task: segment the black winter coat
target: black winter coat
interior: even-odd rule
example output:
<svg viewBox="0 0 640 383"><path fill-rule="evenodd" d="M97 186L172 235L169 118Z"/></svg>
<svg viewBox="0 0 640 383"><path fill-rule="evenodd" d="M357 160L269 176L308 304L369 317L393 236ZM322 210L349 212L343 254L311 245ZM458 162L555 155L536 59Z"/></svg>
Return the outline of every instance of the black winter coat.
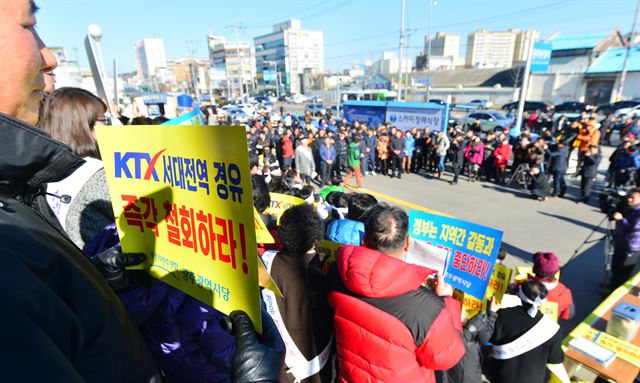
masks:
<svg viewBox="0 0 640 383"><path fill-rule="evenodd" d="M2 332L0 342L5 346L0 353L0 366L6 381L115 382L160 382L159 373L147 348L125 309L103 277L74 243L65 235L47 204L44 193L44 183L63 180L82 164L83 160L76 156L65 146L56 142L41 131L0 113L0 141L3 149L0 153L0 250L3 266L0 270L0 292L3 298Z"/></svg>
<svg viewBox="0 0 640 383"><path fill-rule="evenodd" d="M464 327L464 331L463 338L465 346L465 355L455 366L446 372L444 382L449 383L477 383L481 381L482 369L482 355L481 351L482 345L489 341L493 333L495 322L497 318L497 313L488 310L486 317L479 313L469 320Z"/></svg>

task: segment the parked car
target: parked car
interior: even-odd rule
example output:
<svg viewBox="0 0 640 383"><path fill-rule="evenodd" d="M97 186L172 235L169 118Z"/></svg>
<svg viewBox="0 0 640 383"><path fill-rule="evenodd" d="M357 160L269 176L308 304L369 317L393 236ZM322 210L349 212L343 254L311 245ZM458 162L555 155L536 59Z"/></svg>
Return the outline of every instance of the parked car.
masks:
<svg viewBox="0 0 640 383"><path fill-rule="evenodd" d="M623 119L627 117L636 117L640 116L640 104L633 107L626 108L622 108L615 111L614 114L616 116Z"/></svg>
<svg viewBox="0 0 640 383"><path fill-rule="evenodd" d="M479 120L481 124L481 129L486 132L487 131L493 130L496 128L503 128L513 124L513 119L508 118L499 112L489 111L485 111L481 112L477 112L469 114L464 122L468 126L474 123L474 121Z"/></svg>
<svg viewBox="0 0 640 383"><path fill-rule="evenodd" d="M432 99L428 100L429 103L433 103L443 105L446 103L444 100L440 99Z"/></svg>
<svg viewBox="0 0 640 383"><path fill-rule="evenodd" d="M540 112L549 113L554 110L554 106L549 103L538 101L524 101L524 111L529 112L542 111ZM515 102L504 104L501 109L506 111L513 110L517 110L519 101L515 101Z"/></svg>
<svg viewBox="0 0 640 383"><path fill-rule="evenodd" d="M469 105L474 106L479 110L484 110L489 109L493 107L493 102L489 100L485 99L474 99L467 103Z"/></svg>
<svg viewBox="0 0 640 383"><path fill-rule="evenodd" d="M591 105L575 101L567 101L562 103L555 106L555 111L558 112L575 113L579 113L585 111L589 111L595 108Z"/></svg>
<svg viewBox="0 0 640 383"><path fill-rule="evenodd" d="M227 112L227 114L235 124L237 122L241 123L245 123L249 121L250 116L242 110L238 109L232 109Z"/></svg>
<svg viewBox="0 0 640 383"><path fill-rule="evenodd" d="M313 116L321 116L325 114L326 113L326 109L323 103L311 103L313 104L309 104L305 105L305 112L309 111Z"/></svg>
<svg viewBox="0 0 640 383"><path fill-rule="evenodd" d="M249 116L251 116L255 115L256 111L256 110L252 105L246 104L239 104L235 105L235 107L240 110L241 110Z"/></svg>
<svg viewBox="0 0 640 383"><path fill-rule="evenodd" d="M287 97L287 102L295 104L301 104L307 101L307 97L303 96L305 95L296 94L292 96L288 98Z"/></svg>
<svg viewBox="0 0 640 383"><path fill-rule="evenodd" d="M627 108L636 107L634 106L640 105L640 101L634 100L630 100L628 101L619 101L614 103L601 105L596 109L596 112L604 115L611 114L620 109Z"/></svg>

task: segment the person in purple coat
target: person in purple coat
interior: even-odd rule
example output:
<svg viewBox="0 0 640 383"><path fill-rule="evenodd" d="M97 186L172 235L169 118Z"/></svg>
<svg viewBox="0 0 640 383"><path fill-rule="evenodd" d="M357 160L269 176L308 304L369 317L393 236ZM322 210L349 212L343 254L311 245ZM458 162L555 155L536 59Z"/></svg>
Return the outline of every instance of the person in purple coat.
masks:
<svg viewBox="0 0 640 383"><path fill-rule="evenodd" d="M609 286L610 289L615 289L639 271L640 251L640 188L633 188L627 195L627 206L620 212L615 212L612 217L616 222L615 245L612 263L612 274Z"/></svg>

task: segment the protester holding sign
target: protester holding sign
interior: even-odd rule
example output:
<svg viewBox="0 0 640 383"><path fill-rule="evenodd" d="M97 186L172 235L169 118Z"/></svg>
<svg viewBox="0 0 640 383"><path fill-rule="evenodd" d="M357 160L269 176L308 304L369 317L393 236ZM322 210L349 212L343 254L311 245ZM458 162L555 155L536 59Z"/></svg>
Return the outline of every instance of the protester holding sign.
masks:
<svg viewBox="0 0 640 383"><path fill-rule="evenodd" d="M522 302L522 305L499 310L491 342L493 346L493 354L488 363L489 380L493 383L545 383L546 364L553 364L562 363L564 355L561 347L562 343L562 336L558 325L539 311L539 307L547 296L547 290L541 282L533 278L522 283L518 290L518 296Z"/></svg>
<svg viewBox="0 0 640 383"><path fill-rule="evenodd" d="M409 246L408 217L401 208L377 205L368 212L365 227L364 246L345 245L339 249L337 259L328 274L329 302L334 311L340 378L342 382L385 381L435 383L434 370L446 370L456 364L464 354L464 346L461 337L460 304L451 297L452 289L439 275L434 292L422 285L428 277L434 274L433 270L403 262Z"/></svg>
<svg viewBox="0 0 640 383"><path fill-rule="evenodd" d="M268 251L263 254L262 258L269 273L282 292L284 298L279 297L272 291L264 289L262 293L266 308L273 319L285 343L287 351L285 360L286 368L281 371L279 382L330 382L332 371L330 356L332 341L324 281L325 277L316 250L323 238L324 224L310 204L302 204L288 208L282 215L278 232L282 242L281 252Z"/></svg>
<svg viewBox="0 0 640 383"><path fill-rule="evenodd" d="M572 297L571 290L557 279L557 274L559 271L559 264L558 257L553 253L536 252L533 257L534 264L533 267L533 277L543 283L547 289L548 293L547 297L548 301L558 303L558 316L564 320L570 320L575 314L575 308Z"/></svg>
<svg viewBox="0 0 640 383"><path fill-rule="evenodd" d="M482 372L482 360L481 347L488 342L493 333L495 322L497 318L497 313L501 306L494 296L490 302L486 316L478 314L469 320L464 326L464 331L465 355L456 366L446 372L447 382L452 383L476 383L481 382Z"/></svg>
<svg viewBox="0 0 640 383"><path fill-rule="evenodd" d="M0 271L0 291L3 297L2 342L5 346L1 363L4 379L16 381L85 381L102 382L119 381L160 382L162 378L134 325L104 278L84 255L62 232L61 226L49 208L44 193L45 183L63 180L85 162L62 145L31 125L37 123L39 103L43 97L44 75L56 68L56 59L37 34L35 13L37 8L32 0L0 1L0 55L4 58L0 63L0 137L4 149L0 153L0 250L4 264Z"/></svg>

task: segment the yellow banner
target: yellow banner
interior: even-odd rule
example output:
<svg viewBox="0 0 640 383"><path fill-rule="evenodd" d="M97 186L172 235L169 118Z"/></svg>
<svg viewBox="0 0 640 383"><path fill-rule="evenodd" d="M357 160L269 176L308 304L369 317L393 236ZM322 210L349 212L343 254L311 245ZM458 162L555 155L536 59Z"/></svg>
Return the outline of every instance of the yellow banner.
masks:
<svg viewBox="0 0 640 383"><path fill-rule="evenodd" d="M508 287L513 270L501 264L495 264L484 298L482 302L473 296L459 292L455 295L461 302L464 310L467 312L467 316L471 318L480 311L486 312L487 308L487 302L495 295L500 302Z"/></svg>
<svg viewBox="0 0 640 383"><path fill-rule="evenodd" d="M263 244L271 244L276 243L272 235L269 231L267 227L264 223L258 211L254 207L254 220L256 236L256 242Z"/></svg>
<svg viewBox="0 0 640 383"><path fill-rule="evenodd" d="M640 368L640 347L624 340L611 335L594 329L586 324L582 323L572 333L573 337L581 336L588 340L593 341L597 344L610 350L616 353L616 356Z"/></svg>
<svg viewBox="0 0 640 383"><path fill-rule="evenodd" d="M237 309L247 312L258 331L261 331L255 228L245 130L240 127L206 126L111 126L95 127L109 186L123 250L127 252L142 252L148 255L146 267L153 276L226 314Z"/></svg>
<svg viewBox="0 0 640 383"><path fill-rule="evenodd" d="M284 212L291 207L299 205L307 202L300 198L293 196L283 194L275 193L270 193L271 204L265 211L265 213L276 216L279 224L280 218Z"/></svg>

